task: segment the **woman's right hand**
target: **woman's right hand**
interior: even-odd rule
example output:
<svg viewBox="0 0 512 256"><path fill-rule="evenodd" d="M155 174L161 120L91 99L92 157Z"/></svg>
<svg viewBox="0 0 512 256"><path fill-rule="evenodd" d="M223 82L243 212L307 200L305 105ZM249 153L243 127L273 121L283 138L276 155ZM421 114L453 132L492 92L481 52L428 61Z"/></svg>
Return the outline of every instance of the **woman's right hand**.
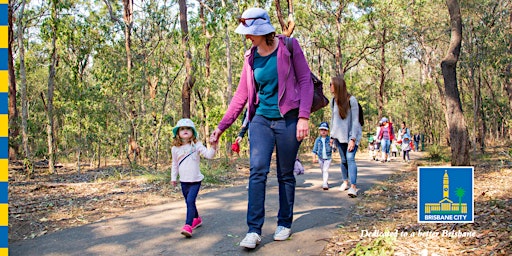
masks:
<svg viewBox="0 0 512 256"><path fill-rule="evenodd" d="M217 127L211 135L210 138L210 143L213 145L218 143L218 140L220 136L222 133L223 132L219 129Z"/></svg>

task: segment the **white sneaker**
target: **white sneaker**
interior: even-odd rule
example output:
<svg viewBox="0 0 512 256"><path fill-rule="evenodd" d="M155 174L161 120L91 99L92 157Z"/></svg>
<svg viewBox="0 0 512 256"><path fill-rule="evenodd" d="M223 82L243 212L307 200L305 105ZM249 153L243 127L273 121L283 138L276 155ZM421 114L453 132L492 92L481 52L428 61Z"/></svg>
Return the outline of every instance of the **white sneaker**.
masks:
<svg viewBox="0 0 512 256"><path fill-rule="evenodd" d="M353 188L352 186L348 191L348 195L353 198L357 197L357 194L358 190Z"/></svg>
<svg viewBox="0 0 512 256"><path fill-rule="evenodd" d="M256 233L254 232L250 232L252 233L247 233L245 237L240 243L239 245L246 248L253 249L257 246L256 245L260 244L261 241L261 237Z"/></svg>
<svg viewBox="0 0 512 256"><path fill-rule="evenodd" d="M275 232L274 236L274 240L277 241L283 241L289 238L289 237L291 233L291 229L283 226L278 226Z"/></svg>
<svg viewBox="0 0 512 256"><path fill-rule="evenodd" d="M340 191L344 191L348 189L348 183L344 182L343 181L339 189Z"/></svg>

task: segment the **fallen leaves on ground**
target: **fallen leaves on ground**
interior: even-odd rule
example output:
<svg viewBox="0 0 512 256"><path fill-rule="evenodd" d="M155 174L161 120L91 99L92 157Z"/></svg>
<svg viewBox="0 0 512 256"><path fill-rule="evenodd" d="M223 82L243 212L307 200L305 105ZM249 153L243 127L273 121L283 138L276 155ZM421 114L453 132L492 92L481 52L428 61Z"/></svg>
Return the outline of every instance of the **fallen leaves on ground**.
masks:
<svg viewBox="0 0 512 256"><path fill-rule="evenodd" d="M488 153L494 156L483 160L477 160L474 164L474 210L474 223L418 223L417 206L417 165L433 165L424 161L418 161L413 165L390 176L388 180L363 193L358 204L352 208L352 218L346 220L341 223L335 236L326 247L321 255L494 255L512 255L512 200L510 196L512 192L512 159L502 159L499 154ZM364 236L376 231L389 233L374 233L374 237ZM386 249L379 252L379 248Z"/></svg>

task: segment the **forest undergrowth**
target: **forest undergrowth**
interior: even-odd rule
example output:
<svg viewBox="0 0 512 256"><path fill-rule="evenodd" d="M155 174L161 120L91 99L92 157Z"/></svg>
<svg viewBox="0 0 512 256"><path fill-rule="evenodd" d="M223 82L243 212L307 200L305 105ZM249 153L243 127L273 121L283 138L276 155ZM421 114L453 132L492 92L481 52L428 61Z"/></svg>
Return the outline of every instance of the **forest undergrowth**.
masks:
<svg viewBox="0 0 512 256"><path fill-rule="evenodd" d="M22 171L16 163L10 163L9 168L9 242L33 238L68 228L84 225L136 211L148 206L159 205L182 199L181 191L170 184L170 166L159 167L161 171L149 171L140 166L129 167L124 165L115 165L99 168L83 168L79 174L72 164L60 164L56 174L49 174L43 169L37 169L30 177L26 172ZM205 177L202 186L203 193L245 183L248 175L248 166L247 159L233 158L232 160L222 159L209 160L202 164L203 173Z"/></svg>
<svg viewBox="0 0 512 256"><path fill-rule="evenodd" d="M324 250L321 255L474 255L510 255L512 251L512 187L512 156L509 147L490 148L486 154L471 161L474 168L474 223L418 223L417 206L417 166L450 165L442 162L433 162L426 159L417 161L411 166L392 175L384 182L375 186L364 193L359 203L351 209L353 217L338 225L338 230ZM369 238L363 229L376 236ZM398 236L394 237L393 232L397 232ZM382 233L371 233L375 231ZM415 237L410 236L414 233Z"/></svg>

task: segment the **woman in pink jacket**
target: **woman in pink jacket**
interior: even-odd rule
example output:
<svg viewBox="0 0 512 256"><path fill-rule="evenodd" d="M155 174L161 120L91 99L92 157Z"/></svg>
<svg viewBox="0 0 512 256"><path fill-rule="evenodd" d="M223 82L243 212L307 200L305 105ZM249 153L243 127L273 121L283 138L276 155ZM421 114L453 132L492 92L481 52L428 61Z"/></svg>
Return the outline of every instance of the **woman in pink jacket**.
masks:
<svg viewBox="0 0 512 256"><path fill-rule="evenodd" d="M261 241L261 233L265 215L265 195L267 176L269 172L272 153L276 149L276 156L277 175L279 186L279 206L277 226L274 236L274 240L279 241L286 240L291 234L295 188L294 163L301 141L309 134L308 123L312 103L313 87L309 66L296 39L291 40L293 54L289 52L285 44L285 36L276 35L268 14L264 9L256 8L250 8L244 12L239 20L240 23L235 32L243 35L252 42L252 47L245 54L244 63L237 89L224 116L210 138L210 142L216 144L221 135L237 118L247 105L250 124L249 128L250 150L250 173L248 193L248 206L247 219L248 231L244 239L240 242L240 246L247 248L255 248Z"/></svg>

